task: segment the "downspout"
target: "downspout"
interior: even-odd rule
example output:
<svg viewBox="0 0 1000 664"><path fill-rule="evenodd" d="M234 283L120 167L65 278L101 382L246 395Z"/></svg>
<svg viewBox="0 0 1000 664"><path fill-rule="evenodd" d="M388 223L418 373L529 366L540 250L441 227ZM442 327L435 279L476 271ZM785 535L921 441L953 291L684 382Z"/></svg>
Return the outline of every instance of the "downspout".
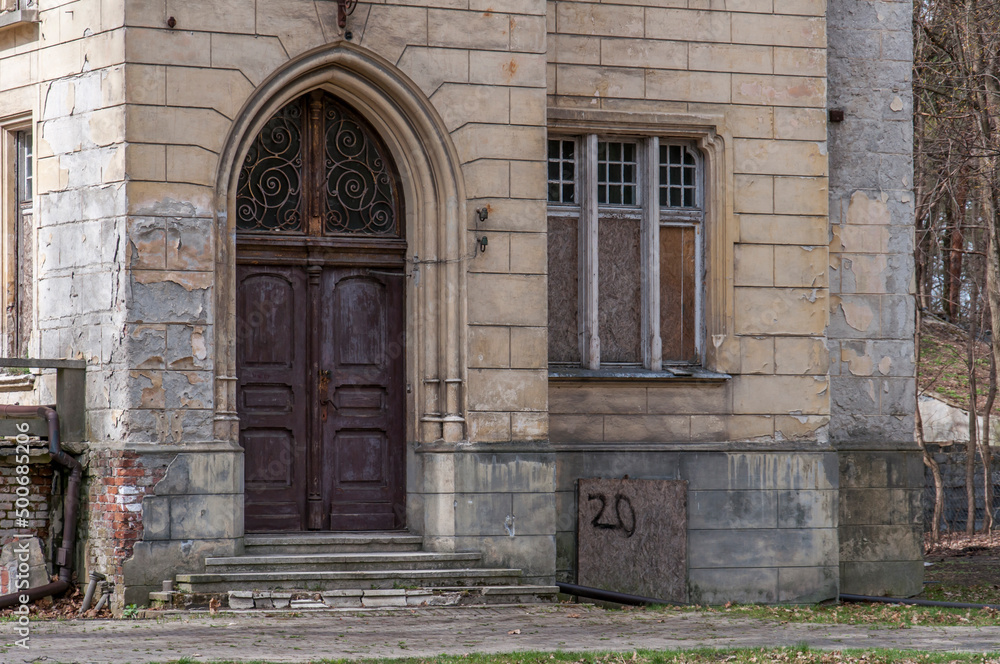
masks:
<svg viewBox="0 0 1000 664"><path fill-rule="evenodd" d="M76 526L82 477L82 464L61 448L58 416L54 406L18 406L0 405L0 418L31 418L44 419L48 426L49 448L52 460L70 471L64 507L64 523L62 546L56 551L56 563L60 569L57 581L34 588L30 588L0 596L0 609L21 604L21 595L26 595L31 603L45 597L64 593L72 584L75 542L77 534Z"/></svg>

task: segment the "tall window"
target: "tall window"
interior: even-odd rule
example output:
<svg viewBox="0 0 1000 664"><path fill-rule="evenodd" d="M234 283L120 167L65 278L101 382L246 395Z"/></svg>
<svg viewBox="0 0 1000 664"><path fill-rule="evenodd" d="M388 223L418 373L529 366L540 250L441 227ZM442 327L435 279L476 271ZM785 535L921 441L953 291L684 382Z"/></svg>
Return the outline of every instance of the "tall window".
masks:
<svg viewBox="0 0 1000 664"><path fill-rule="evenodd" d="M26 357L32 326L34 268L33 270L34 240L32 207L33 186L32 134L30 130L4 132L5 156L8 161L4 169L6 176L4 212L4 223L9 239L5 253L7 285L4 296L5 319L4 328L6 340L3 353L16 357Z"/></svg>
<svg viewBox="0 0 1000 664"><path fill-rule="evenodd" d="M700 363L702 340L701 310L704 195L702 158L689 143L654 137L601 137L593 135L554 137L548 142L549 262L549 357L552 364L581 365L592 370L608 366L640 366L657 371L665 363Z"/></svg>

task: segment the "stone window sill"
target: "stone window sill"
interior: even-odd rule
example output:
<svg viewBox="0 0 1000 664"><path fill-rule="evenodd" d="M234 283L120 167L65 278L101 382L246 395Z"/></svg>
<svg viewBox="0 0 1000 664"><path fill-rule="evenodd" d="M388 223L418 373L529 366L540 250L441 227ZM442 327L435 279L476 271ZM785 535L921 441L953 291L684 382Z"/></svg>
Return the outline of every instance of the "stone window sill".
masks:
<svg viewBox="0 0 1000 664"><path fill-rule="evenodd" d="M640 367L608 367L596 370L567 366L550 366L548 376L550 381L571 382L611 381L624 382L654 382L661 383L696 382L701 383L724 382L731 379L731 375L712 371L699 366L685 365L666 367L660 371L647 370Z"/></svg>
<svg viewBox="0 0 1000 664"><path fill-rule="evenodd" d="M0 13L0 31L15 26L39 23L38 13L38 9L21 9Z"/></svg>

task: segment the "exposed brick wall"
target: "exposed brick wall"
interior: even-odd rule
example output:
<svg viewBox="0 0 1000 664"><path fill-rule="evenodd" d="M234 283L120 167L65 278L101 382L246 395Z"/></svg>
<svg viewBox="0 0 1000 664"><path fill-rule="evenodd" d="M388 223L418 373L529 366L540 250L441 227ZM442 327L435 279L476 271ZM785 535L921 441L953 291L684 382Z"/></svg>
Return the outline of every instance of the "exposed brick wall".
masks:
<svg viewBox="0 0 1000 664"><path fill-rule="evenodd" d="M147 467L135 451L105 450L93 450L89 455L85 496L88 507L84 510L88 519L86 531L89 542L87 562L95 570L122 579L122 563L132 555L134 544L142 538L143 531L142 514L142 500L165 475L166 466Z"/></svg>
<svg viewBox="0 0 1000 664"><path fill-rule="evenodd" d="M13 456L7 457L0 466L0 545L6 544L17 536L37 536L44 542L48 542L51 525L51 510L53 487L53 470L47 455L43 457L32 456L28 468L31 481L30 488L28 529L17 528L16 515L17 486L19 486L17 468Z"/></svg>

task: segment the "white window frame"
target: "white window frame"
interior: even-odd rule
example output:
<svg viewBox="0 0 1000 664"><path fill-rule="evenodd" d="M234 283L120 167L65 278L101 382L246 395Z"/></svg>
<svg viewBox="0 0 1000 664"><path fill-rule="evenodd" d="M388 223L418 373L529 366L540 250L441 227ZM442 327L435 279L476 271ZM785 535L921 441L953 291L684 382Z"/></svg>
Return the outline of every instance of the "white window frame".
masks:
<svg viewBox="0 0 1000 664"><path fill-rule="evenodd" d="M580 133L549 131L549 140L574 140L576 204L548 202L548 217L576 218L579 235L578 280L578 315L581 365L590 370L638 365L634 363L601 362L598 295L600 286L598 225L603 211L640 217L641 250L642 367L648 370L661 371L665 365L683 365L689 362L663 362L660 330L659 228L668 226L693 228L695 233L695 348L699 363L705 364L705 322L704 317L705 277L706 171L704 154L690 139L667 136L588 132ZM637 204L633 206L598 204L598 142L631 142L637 144ZM695 208L673 208L659 206L660 145L679 145L695 156Z"/></svg>

